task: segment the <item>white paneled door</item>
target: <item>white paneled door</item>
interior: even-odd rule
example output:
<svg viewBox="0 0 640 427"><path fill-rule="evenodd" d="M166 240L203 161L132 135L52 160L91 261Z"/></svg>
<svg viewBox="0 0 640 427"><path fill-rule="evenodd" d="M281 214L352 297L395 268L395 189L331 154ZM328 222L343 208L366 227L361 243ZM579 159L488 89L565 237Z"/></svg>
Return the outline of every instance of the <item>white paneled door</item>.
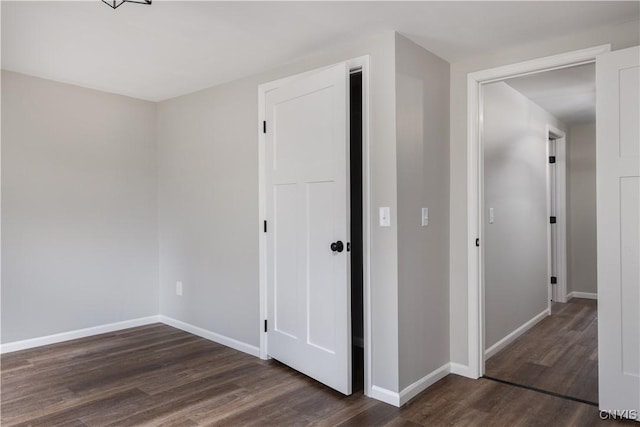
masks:
<svg viewBox="0 0 640 427"><path fill-rule="evenodd" d="M351 334L348 238L349 238L347 177L348 147L348 71L345 63L293 78L265 94L266 141L265 162L267 229L267 309L268 317L267 348L269 356L345 394L351 394Z"/></svg>
<svg viewBox="0 0 640 427"><path fill-rule="evenodd" d="M604 54L598 57L596 63L597 106L597 206L598 280L599 397L601 410L616 411L616 415L640 420L640 185L640 48L636 47Z"/></svg>

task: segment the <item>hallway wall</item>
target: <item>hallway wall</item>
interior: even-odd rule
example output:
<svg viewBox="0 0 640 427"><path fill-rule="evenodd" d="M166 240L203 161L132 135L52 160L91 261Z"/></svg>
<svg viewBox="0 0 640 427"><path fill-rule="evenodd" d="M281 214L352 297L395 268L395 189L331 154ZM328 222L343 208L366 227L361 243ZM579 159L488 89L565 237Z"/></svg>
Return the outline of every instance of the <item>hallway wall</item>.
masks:
<svg viewBox="0 0 640 427"><path fill-rule="evenodd" d="M596 229L596 128L595 123L586 123L573 126L569 129L567 147L567 202L568 218L567 241L567 273L568 277L567 292L597 293L597 252Z"/></svg>
<svg viewBox="0 0 640 427"><path fill-rule="evenodd" d="M489 348L548 308L548 256L547 177L547 144L546 125L551 125L565 131L565 125L547 112L504 82L487 84L484 88L484 120L483 141L484 145L485 253L485 349ZM489 208L494 208L494 223L489 223Z"/></svg>

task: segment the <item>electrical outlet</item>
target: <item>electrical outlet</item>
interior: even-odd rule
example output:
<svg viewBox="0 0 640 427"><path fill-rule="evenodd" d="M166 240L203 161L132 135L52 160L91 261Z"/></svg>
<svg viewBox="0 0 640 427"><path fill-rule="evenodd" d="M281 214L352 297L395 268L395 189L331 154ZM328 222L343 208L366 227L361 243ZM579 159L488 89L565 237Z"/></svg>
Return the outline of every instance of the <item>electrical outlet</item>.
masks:
<svg viewBox="0 0 640 427"><path fill-rule="evenodd" d="M182 296L183 292L183 286L182 282L178 281L177 283L176 281L176 295L178 296Z"/></svg>

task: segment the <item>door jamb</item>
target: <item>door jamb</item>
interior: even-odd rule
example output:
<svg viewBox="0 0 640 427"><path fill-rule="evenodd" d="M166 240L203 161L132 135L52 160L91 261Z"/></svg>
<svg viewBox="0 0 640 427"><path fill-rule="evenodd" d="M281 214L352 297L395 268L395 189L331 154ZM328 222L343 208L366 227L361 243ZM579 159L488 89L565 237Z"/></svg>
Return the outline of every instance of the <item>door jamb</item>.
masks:
<svg viewBox="0 0 640 427"><path fill-rule="evenodd" d="M510 78L570 67L595 62L598 55L611 51L611 45L607 44L590 48L563 53L499 67L469 73L467 77L467 243L468 275L467 279L468 305L467 343L468 347L468 370L464 371L472 378L478 378L484 375L485 362L484 353L484 235L483 231L484 215L482 210L483 152L481 133L482 120L480 115L482 98L481 93L482 85ZM478 238L479 246L475 246Z"/></svg>
<svg viewBox="0 0 640 427"><path fill-rule="evenodd" d="M556 235L555 262L556 266L557 282L554 286L550 284L550 301L565 303L567 302L567 234L566 230L567 222L566 197L566 134L561 130L547 123L545 134L548 142L552 137L555 141L555 155L556 159L555 166L555 215L558 221L554 224ZM551 225L549 222L549 244L551 244ZM549 276L551 276L551 262L549 262ZM549 170L547 170L547 177L549 177ZM549 311L551 307L551 303L549 302ZM548 162L547 168L551 167ZM547 186L549 192L549 183ZM548 254L551 255L550 249Z"/></svg>
<svg viewBox="0 0 640 427"><path fill-rule="evenodd" d="M370 55L365 55L345 61L347 72L357 69L362 70L363 113L362 120L363 131L362 136L363 186L363 314L364 364L364 395L371 395L372 380L371 315L371 217L370 140ZM265 360L269 358L268 351L267 335L264 331L264 322L267 318L267 303L266 234L264 233L263 222L266 218L265 163L265 145L266 139L263 129L263 122L266 116L265 107L266 93L279 87L286 83L298 78L314 73L337 64L327 66L262 84L258 86L258 178L259 198L258 221L259 247L259 285L260 317L259 327L260 335L260 358Z"/></svg>

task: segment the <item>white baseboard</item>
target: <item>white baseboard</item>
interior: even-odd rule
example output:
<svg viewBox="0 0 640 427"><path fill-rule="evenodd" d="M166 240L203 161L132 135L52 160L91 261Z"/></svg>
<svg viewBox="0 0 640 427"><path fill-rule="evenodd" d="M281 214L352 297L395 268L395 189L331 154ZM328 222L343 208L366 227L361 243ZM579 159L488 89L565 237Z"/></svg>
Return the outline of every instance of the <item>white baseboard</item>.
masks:
<svg viewBox="0 0 640 427"><path fill-rule="evenodd" d="M18 351L62 342L95 335L112 332L124 329L146 325L159 322L159 316L155 315L141 318L123 321L87 328L66 332L40 337L13 342L0 345L0 354Z"/></svg>
<svg viewBox="0 0 640 427"><path fill-rule="evenodd" d="M400 406L404 405L404 404L424 390L446 376L450 373L450 363L446 363L446 364L428 374L412 384L408 386L401 391L399 396Z"/></svg>
<svg viewBox="0 0 640 427"><path fill-rule="evenodd" d="M170 326L174 327L209 340L243 352L247 353L256 357L260 357L260 348L237 340L214 332L209 331L199 327L162 315L159 316L159 321Z"/></svg>
<svg viewBox="0 0 640 427"><path fill-rule="evenodd" d="M545 310L534 317L499 341L495 344L485 351L485 361L510 344L514 341L520 336L530 329L543 319L551 314L549 310L545 308Z"/></svg>
<svg viewBox="0 0 640 427"><path fill-rule="evenodd" d="M373 384L371 391L370 397L389 404L398 407L400 406L400 393L396 392L374 385Z"/></svg>
<svg viewBox="0 0 640 427"><path fill-rule="evenodd" d="M414 397L450 373L450 363L446 363L446 364L428 374L405 388L399 392L392 391L378 386L373 386L369 397L379 400L397 407L402 406Z"/></svg>
<svg viewBox="0 0 640 427"><path fill-rule="evenodd" d="M570 292L567 296L567 301L568 301L573 298L579 298L592 299L597 300L597 293L592 293L573 291L575 292Z"/></svg>
<svg viewBox="0 0 640 427"><path fill-rule="evenodd" d="M163 323L176 328L249 354L259 357L260 353L259 348L242 342L166 316L162 315L155 315L146 317L113 323L61 333L19 341L4 344L0 345L0 354L18 351L62 342L125 329L156 323Z"/></svg>
<svg viewBox="0 0 640 427"><path fill-rule="evenodd" d="M478 377L471 374L471 370L470 370L469 366L460 364L459 363L451 362L450 365L450 373L455 374L469 378L473 379L477 379Z"/></svg>

